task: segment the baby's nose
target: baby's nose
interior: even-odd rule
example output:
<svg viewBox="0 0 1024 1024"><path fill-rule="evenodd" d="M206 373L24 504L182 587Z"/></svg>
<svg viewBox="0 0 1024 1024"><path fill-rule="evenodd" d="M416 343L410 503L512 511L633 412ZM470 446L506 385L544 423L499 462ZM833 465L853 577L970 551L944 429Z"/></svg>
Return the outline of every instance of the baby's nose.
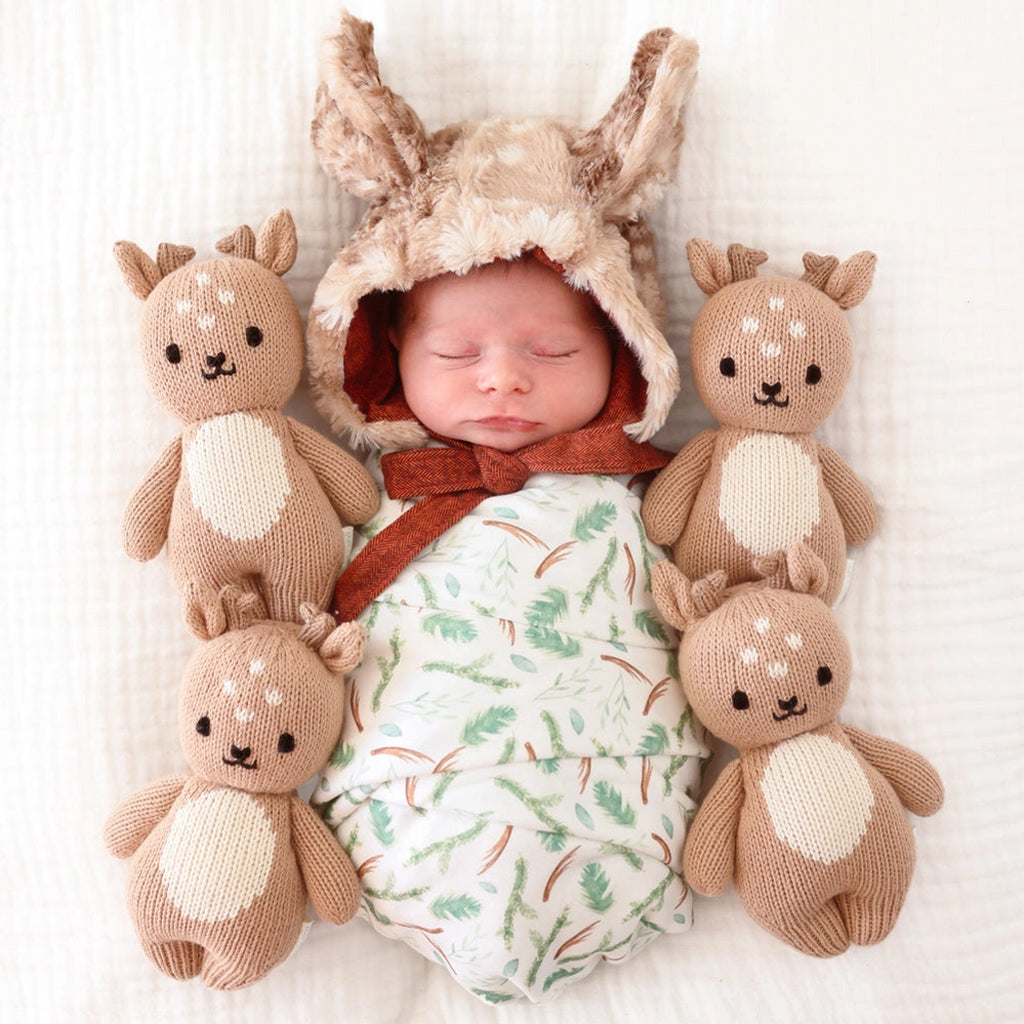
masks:
<svg viewBox="0 0 1024 1024"><path fill-rule="evenodd" d="M479 383L481 390L503 394L528 391L529 387L529 375L523 361L514 354L501 353L489 355L483 360L480 368Z"/></svg>

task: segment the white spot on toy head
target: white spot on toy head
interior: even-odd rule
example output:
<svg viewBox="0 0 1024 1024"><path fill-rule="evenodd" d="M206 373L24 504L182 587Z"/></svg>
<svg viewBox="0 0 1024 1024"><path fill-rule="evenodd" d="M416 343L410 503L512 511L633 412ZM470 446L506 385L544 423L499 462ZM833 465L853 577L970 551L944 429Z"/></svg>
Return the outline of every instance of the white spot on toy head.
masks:
<svg viewBox="0 0 1024 1024"><path fill-rule="evenodd" d="M218 291L218 298L221 303L226 305L235 303L235 293L230 290L222 289Z"/></svg>
<svg viewBox="0 0 1024 1024"><path fill-rule="evenodd" d="M795 339L801 339L806 337L807 332L806 325L801 321L792 321L789 325L789 335Z"/></svg>
<svg viewBox="0 0 1024 1024"><path fill-rule="evenodd" d="M236 720L241 723L252 721L255 716L253 711L240 707L235 709L234 716Z"/></svg>
<svg viewBox="0 0 1024 1024"><path fill-rule="evenodd" d="M756 333L759 328L759 319L755 317L743 317L742 328L743 333Z"/></svg>
<svg viewBox="0 0 1024 1024"><path fill-rule="evenodd" d="M276 690L267 690L265 693L265 698L268 705L275 706L281 705L283 701L283 696L280 691Z"/></svg>
<svg viewBox="0 0 1024 1024"><path fill-rule="evenodd" d="M770 620L766 617L762 617L755 620L753 624L756 631L760 634L766 633L770 628Z"/></svg>
<svg viewBox="0 0 1024 1024"><path fill-rule="evenodd" d="M781 344L772 344L766 341L762 343L761 349L762 355L768 358L776 358L781 356L782 350Z"/></svg>
<svg viewBox="0 0 1024 1024"><path fill-rule="evenodd" d="M746 648L740 651L740 658L745 665L749 665L757 661L758 653L754 648Z"/></svg>
<svg viewBox="0 0 1024 1024"><path fill-rule="evenodd" d="M784 660L774 662L766 666L766 672L771 679L776 680L785 678L788 674L788 663Z"/></svg>
<svg viewBox="0 0 1024 1024"><path fill-rule="evenodd" d="M260 659L254 659L250 662L249 669L249 674L255 676L260 675L264 671L265 663Z"/></svg>
<svg viewBox="0 0 1024 1024"><path fill-rule="evenodd" d="M180 300L176 303L176 309L179 314L185 314L191 311L192 308L192 304L191 300L186 299Z"/></svg>
<svg viewBox="0 0 1024 1024"><path fill-rule="evenodd" d="M785 637L787 645L794 651L800 649L803 645L803 637L798 633L791 633Z"/></svg>
<svg viewBox="0 0 1024 1024"><path fill-rule="evenodd" d="M782 310L786 304L783 296L771 296L769 299L769 308L774 311Z"/></svg>
<svg viewBox="0 0 1024 1024"><path fill-rule="evenodd" d="M198 326L203 330L211 330L215 324L216 320L215 315L211 314L198 316L197 320Z"/></svg>
<svg viewBox="0 0 1024 1024"><path fill-rule="evenodd" d="M202 271L196 273L195 278L196 282L199 287L203 287L211 283L212 278L208 272Z"/></svg>
<svg viewBox="0 0 1024 1024"><path fill-rule="evenodd" d="M222 693L225 695L230 696L234 694L236 689L236 685L234 681L230 679L224 679L222 683Z"/></svg>

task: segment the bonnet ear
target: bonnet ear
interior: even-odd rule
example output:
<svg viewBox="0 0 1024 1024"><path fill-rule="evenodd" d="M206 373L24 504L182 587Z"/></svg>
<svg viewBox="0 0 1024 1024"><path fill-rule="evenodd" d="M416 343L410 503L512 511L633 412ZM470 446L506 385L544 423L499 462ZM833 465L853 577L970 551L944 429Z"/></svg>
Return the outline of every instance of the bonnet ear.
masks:
<svg viewBox="0 0 1024 1024"><path fill-rule="evenodd" d="M861 251L840 264L835 256L820 256L810 252L804 255L803 262L806 269L802 279L812 284L831 298L844 310L852 308L861 302L871 287L877 258L871 251Z"/></svg>
<svg viewBox="0 0 1024 1024"><path fill-rule="evenodd" d="M579 180L608 221L629 222L653 205L663 185L672 177L682 139L684 106L694 84L699 50L697 43L666 28L653 30L641 38L634 55L629 80L604 117L573 147L580 162Z"/></svg>
<svg viewBox="0 0 1024 1024"><path fill-rule="evenodd" d="M182 600L185 624L194 637L202 641L209 641L231 630L248 628L253 622L266 617L266 610L262 600L257 594L232 584L227 585L217 592L206 584L190 581L185 584Z"/></svg>
<svg viewBox="0 0 1024 1024"><path fill-rule="evenodd" d="M683 633L696 621L707 616L721 605L725 597L727 574L721 569L692 582L670 561L664 560L655 564L652 569L652 593L657 607L667 621Z"/></svg>
<svg viewBox="0 0 1024 1024"><path fill-rule="evenodd" d="M349 192L371 201L383 199L397 190L407 190L426 165L426 133L418 117L409 105L381 82L378 63L373 51L373 26L343 11L338 34L326 41L323 56L323 79L317 93L311 134L314 148L327 174Z"/></svg>
<svg viewBox="0 0 1024 1024"><path fill-rule="evenodd" d="M158 246L158 252L156 262L133 243L128 241L118 241L113 248L114 256L125 282L136 297L144 302L163 277L189 262L195 255L195 250L190 247L163 243Z"/></svg>

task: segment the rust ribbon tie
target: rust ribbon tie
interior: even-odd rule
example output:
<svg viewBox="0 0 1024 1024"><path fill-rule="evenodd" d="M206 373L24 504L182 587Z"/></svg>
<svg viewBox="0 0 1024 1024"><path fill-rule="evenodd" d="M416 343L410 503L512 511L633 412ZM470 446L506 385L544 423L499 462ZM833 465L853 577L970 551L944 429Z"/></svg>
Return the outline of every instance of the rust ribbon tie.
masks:
<svg viewBox="0 0 1024 1024"><path fill-rule="evenodd" d="M371 539L347 567L336 585L332 611L339 622L352 620L391 584L414 557L488 496L518 492L532 475L541 472L570 473L635 474L664 467L671 456L647 443L633 442L619 428L597 426L554 437L509 454L489 447L444 439L451 447L410 449L388 453L382 459L385 487L390 498L423 498Z"/></svg>

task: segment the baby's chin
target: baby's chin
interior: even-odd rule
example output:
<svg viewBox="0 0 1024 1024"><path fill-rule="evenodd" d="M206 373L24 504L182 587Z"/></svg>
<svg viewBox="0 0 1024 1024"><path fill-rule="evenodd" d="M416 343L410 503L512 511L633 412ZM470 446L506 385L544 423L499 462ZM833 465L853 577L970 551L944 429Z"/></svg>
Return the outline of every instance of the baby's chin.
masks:
<svg viewBox="0 0 1024 1024"><path fill-rule="evenodd" d="M460 440L473 444L481 445L505 452L513 452L521 448L544 441L564 431L550 425L511 417L494 417L484 420L474 421L463 425L459 431L448 435Z"/></svg>

